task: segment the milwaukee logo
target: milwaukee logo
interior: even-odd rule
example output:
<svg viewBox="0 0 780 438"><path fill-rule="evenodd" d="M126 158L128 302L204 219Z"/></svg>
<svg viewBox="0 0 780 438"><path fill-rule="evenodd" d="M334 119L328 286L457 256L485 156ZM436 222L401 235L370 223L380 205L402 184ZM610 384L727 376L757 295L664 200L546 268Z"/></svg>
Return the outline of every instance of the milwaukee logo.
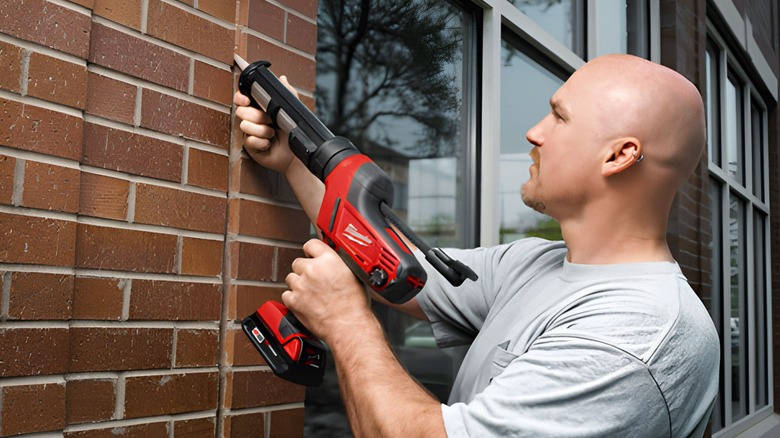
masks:
<svg viewBox="0 0 780 438"><path fill-rule="evenodd" d="M353 224L349 224L343 234L347 238L363 246L368 246L373 243L371 239L367 236L361 234L358 230Z"/></svg>

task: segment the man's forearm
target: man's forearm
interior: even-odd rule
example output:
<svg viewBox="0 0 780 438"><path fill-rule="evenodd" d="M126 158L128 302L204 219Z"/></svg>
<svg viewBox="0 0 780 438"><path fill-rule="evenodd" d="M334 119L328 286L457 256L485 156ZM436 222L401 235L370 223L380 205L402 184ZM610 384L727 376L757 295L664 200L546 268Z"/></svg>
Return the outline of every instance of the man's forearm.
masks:
<svg viewBox="0 0 780 438"><path fill-rule="evenodd" d="M306 213L310 221L316 226L316 222L322 202L325 190L324 183L308 170L304 164L295 157L290 163L285 175L296 197Z"/></svg>
<svg viewBox="0 0 780 438"><path fill-rule="evenodd" d="M386 340L379 322L372 315L349 332L328 341L335 359L340 386L351 426L356 437L446 437L441 411L441 404L435 399L408 374L397 360Z"/></svg>

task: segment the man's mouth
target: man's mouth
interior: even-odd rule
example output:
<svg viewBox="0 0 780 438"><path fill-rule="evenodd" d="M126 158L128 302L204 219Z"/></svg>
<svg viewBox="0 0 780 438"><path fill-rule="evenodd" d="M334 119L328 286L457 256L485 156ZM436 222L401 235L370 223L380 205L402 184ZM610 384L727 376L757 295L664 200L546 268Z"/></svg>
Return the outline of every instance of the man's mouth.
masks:
<svg viewBox="0 0 780 438"><path fill-rule="evenodd" d="M532 159L534 163L534 164L538 165L540 160L539 152L537 147L534 147L530 152L529 154Z"/></svg>

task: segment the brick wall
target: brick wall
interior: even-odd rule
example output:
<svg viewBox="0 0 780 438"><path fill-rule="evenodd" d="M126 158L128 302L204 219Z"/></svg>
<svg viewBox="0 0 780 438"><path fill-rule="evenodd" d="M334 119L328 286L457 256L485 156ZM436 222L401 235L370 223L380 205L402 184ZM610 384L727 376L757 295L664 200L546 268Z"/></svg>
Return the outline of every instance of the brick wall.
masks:
<svg viewBox="0 0 780 438"><path fill-rule="evenodd" d="M708 307L712 296L710 268L711 251L709 247L711 240L710 210L708 192L708 180L707 159L704 154L693 174L678 192L670 216L667 237L671 248L684 273L694 289ZM661 1L661 63L677 71L695 84L704 96L706 82L704 65L706 48L706 0L684 0L682 1Z"/></svg>
<svg viewBox="0 0 780 438"><path fill-rule="evenodd" d="M286 73L312 108L315 73L316 0L3 0L0 4L0 288L0 436L52 431L71 437L134 436L142 437L301 436L304 390L275 378L240 332L238 322L264 300L280 297L287 268L309 234L308 222L281 176L255 166L240 149L241 136L230 113L235 79L233 52L249 60L270 59L277 73Z"/></svg>

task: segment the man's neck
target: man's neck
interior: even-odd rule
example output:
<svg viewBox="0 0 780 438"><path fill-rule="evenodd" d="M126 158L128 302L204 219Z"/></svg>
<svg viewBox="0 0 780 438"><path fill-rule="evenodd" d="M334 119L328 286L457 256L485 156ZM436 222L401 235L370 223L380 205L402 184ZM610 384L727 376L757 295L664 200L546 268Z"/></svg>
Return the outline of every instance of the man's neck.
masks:
<svg viewBox="0 0 780 438"><path fill-rule="evenodd" d="M631 263L663 261L674 261L666 239L666 223L653 223L645 218L641 220L630 220L614 217L607 220L577 221L561 221L561 227L562 233L568 249L568 260L573 263L588 264L608 264Z"/></svg>

